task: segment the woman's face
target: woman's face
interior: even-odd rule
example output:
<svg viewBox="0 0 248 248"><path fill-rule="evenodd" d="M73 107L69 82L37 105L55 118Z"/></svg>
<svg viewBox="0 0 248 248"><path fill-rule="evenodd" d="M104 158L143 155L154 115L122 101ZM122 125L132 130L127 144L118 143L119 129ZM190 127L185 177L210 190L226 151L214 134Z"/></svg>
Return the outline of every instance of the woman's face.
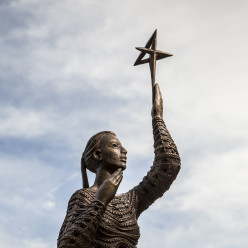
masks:
<svg viewBox="0 0 248 248"><path fill-rule="evenodd" d="M123 171L126 167L126 162L127 158L126 156L127 152L126 150L121 144L117 137L112 134L109 134L104 136L101 142L101 146L102 160L103 167L105 167L112 171L112 172L117 170L118 168L122 168Z"/></svg>

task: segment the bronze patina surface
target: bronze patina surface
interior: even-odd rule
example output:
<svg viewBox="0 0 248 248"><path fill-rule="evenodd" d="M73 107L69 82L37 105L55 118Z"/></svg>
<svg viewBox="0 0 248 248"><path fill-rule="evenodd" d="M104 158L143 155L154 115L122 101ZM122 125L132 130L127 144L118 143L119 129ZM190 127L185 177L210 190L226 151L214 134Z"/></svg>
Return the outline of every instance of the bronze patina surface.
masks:
<svg viewBox="0 0 248 248"><path fill-rule="evenodd" d="M58 237L58 248L136 248L140 236L139 227L137 221L142 212L148 208L153 202L164 194L170 187L173 181L175 180L180 169L180 159L177 148L163 121L163 101L159 86L155 81L156 60L173 55L156 50L157 31L155 31L147 43L144 48L136 48L141 52L134 65L143 64L149 62L151 71L152 87L152 119L154 142L154 151L155 155L153 165L147 174L139 184L125 193L120 195L116 195L117 190L121 182L126 165L127 151L122 145L114 133L110 131L104 131L96 134L90 138L82 155L81 163L81 167L83 183L83 188L76 191L69 200L67 212ZM89 187L87 175L87 169L95 173L96 177L93 185ZM149 58L142 60L146 53L149 53Z"/></svg>

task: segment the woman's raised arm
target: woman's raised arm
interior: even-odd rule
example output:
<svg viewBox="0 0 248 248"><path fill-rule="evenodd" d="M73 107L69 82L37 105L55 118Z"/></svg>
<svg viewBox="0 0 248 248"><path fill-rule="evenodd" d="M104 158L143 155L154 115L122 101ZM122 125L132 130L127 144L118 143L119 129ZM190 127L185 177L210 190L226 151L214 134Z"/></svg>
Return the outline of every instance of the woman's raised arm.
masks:
<svg viewBox="0 0 248 248"><path fill-rule="evenodd" d="M150 170L140 183L140 184L133 189L135 192L137 197L136 212L137 217L153 203L157 199L163 195L170 187L173 181L175 180L180 169L180 159L177 148L174 142L167 129L163 120L163 102L161 93L158 84L155 84L154 88L154 92L152 114L152 118L154 141L154 150L155 156L153 165Z"/></svg>

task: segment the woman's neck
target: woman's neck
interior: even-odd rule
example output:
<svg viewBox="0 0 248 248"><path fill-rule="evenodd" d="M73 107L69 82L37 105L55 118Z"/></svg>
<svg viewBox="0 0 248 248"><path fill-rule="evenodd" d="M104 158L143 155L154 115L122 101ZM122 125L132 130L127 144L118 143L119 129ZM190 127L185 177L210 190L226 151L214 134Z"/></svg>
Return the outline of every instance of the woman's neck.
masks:
<svg viewBox="0 0 248 248"><path fill-rule="evenodd" d="M100 166L96 172L96 176L95 181L93 185L93 186L90 187L93 189L98 189L101 185L111 174L111 173L101 166Z"/></svg>

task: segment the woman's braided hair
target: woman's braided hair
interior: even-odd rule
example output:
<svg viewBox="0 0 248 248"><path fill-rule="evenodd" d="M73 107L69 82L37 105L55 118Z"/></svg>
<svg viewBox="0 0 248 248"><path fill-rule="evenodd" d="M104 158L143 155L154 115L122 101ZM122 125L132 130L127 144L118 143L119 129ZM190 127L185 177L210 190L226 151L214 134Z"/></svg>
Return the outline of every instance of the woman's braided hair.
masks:
<svg viewBox="0 0 248 248"><path fill-rule="evenodd" d="M111 134L115 136L117 135L114 132L110 131L102 131L92 136L89 140L82 155L81 162L81 169L83 185L83 188L88 188L89 186L89 184L86 169L89 169L90 171L95 173L96 172L97 162L94 158L93 155L94 151L100 148L101 146L100 144L103 137L108 134Z"/></svg>

